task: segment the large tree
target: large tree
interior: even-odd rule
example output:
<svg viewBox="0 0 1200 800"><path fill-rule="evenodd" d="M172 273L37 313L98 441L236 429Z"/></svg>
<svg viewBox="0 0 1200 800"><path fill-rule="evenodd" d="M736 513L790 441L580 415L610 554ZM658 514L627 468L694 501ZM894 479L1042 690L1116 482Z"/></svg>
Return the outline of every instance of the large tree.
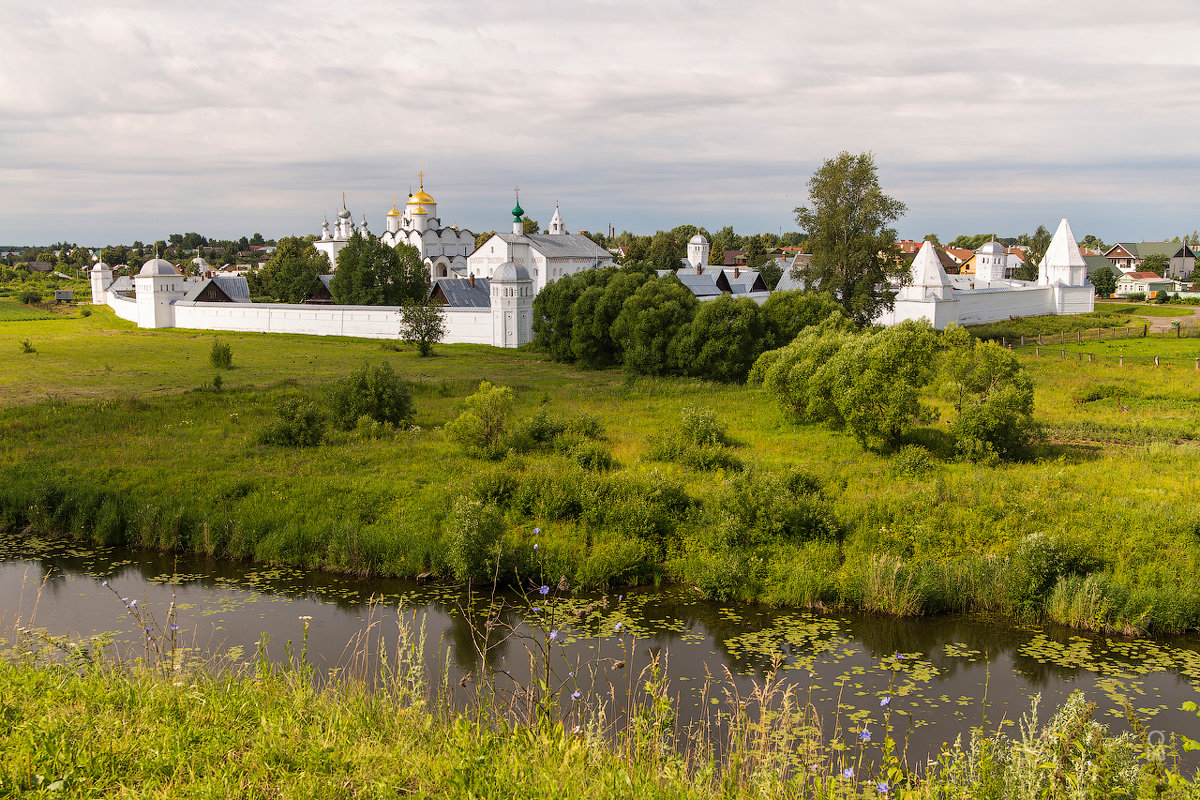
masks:
<svg viewBox="0 0 1200 800"><path fill-rule="evenodd" d="M611 333L613 341L623 354L623 366L627 373L653 375L682 374L683 370L671 350L670 346L678 331L695 317L699 303L693 294L673 275L648 281L627 298L612 326Z"/></svg>
<svg viewBox="0 0 1200 800"><path fill-rule="evenodd" d="M296 237L285 237L280 240L276 250L258 274L262 289L273 298L286 303L302 304L311 297L318 283L318 276L328 269L329 263L327 257L310 244Z"/></svg>
<svg viewBox="0 0 1200 800"><path fill-rule="evenodd" d="M904 203L883 193L878 182L873 155L869 153L854 154L843 152L822 165L808 181L810 204L795 209L798 224L808 235L807 247L813 256L801 273L806 285L812 290L833 295L859 325L869 324L882 310L892 307L894 295L888 280L906 275L908 266L896 256L896 230L889 226L907 211Z"/></svg>
<svg viewBox="0 0 1200 800"><path fill-rule="evenodd" d="M1089 277L1095 288L1096 295L1099 297L1108 297L1116 292L1116 279L1114 274L1109 267L1102 267Z"/></svg>
<svg viewBox="0 0 1200 800"><path fill-rule="evenodd" d="M425 272L418 250L408 245L401 245L391 248L371 234L363 235L357 231L337 255L337 269L331 282L331 291L335 303L342 305L402 305L406 303L423 301L426 294Z"/></svg>

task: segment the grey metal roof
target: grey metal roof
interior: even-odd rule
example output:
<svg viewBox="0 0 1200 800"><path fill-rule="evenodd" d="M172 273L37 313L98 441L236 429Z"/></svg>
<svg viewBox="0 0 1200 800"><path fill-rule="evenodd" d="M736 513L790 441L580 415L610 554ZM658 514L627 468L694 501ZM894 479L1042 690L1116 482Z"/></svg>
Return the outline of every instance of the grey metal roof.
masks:
<svg viewBox="0 0 1200 800"><path fill-rule="evenodd" d="M334 276L331 274L326 275L319 275L318 278L326 288L326 289L331 291L331 282Z"/></svg>
<svg viewBox="0 0 1200 800"><path fill-rule="evenodd" d="M528 243L544 256L548 258L594 258L603 262L611 261L613 257L611 253L587 237L577 234L559 234L555 235L537 234L497 234L507 243Z"/></svg>
<svg viewBox="0 0 1200 800"><path fill-rule="evenodd" d="M250 295L247 278L239 276L214 276L211 280L234 302L250 302Z"/></svg>
<svg viewBox="0 0 1200 800"><path fill-rule="evenodd" d="M490 308L490 281L485 278L477 278L473 288L469 280L463 279L449 278L436 280L430 291L431 296L439 291L446 301L446 305L450 307L467 308Z"/></svg>
<svg viewBox="0 0 1200 800"><path fill-rule="evenodd" d="M681 283L691 291L697 297L717 296L723 293L717 285L714 276L710 274L704 274L698 275L694 273L679 272L676 276Z"/></svg>

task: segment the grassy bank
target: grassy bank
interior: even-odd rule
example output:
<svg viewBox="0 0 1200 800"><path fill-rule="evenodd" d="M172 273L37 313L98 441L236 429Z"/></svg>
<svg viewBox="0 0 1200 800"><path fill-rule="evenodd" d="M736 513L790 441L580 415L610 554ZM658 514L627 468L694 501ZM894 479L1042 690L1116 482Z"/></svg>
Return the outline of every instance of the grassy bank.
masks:
<svg viewBox="0 0 1200 800"><path fill-rule="evenodd" d="M1047 616L1083 628L1163 632L1200 628L1200 519L1190 502L1200 429L1200 396L1195 371L1025 357L1036 387L1035 415L1051 439L1029 462L988 466L955 462L943 425L917 429L907 450L888 456L864 451L847 435L793 423L761 390L681 379L628 380L616 371L581 372L528 352L458 345L437 347L434 359L367 340L224 333L234 366L213 389L212 334L184 330L140 331L99 308L91 317L0 323L0 452L0 524L100 541L361 573L452 578L450 554L465 524L451 513L458 498L474 498L502 519L501 568L507 579L566 575L573 585L606 586L679 580L716 595L794 605L858 607L902 615L964 610ZM321 400L330 384L364 362L387 362L409 383L417 425L406 432L337 431L319 448L288 448L255 443L283 398ZM539 414L563 424L587 419L603 433L594 445L616 461L612 469L554 441L518 449L494 461L471 455L442 434L481 380L513 388L517 404L509 427L520 430ZM699 463L661 446L689 406L710 411L732 441L715 462ZM1128 346L1198 348L1199 340L1129 340ZM29 338L37 352L20 351Z"/></svg>
<svg viewBox="0 0 1200 800"><path fill-rule="evenodd" d="M236 671L214 664L181 666L169 658L122 665L93 650L84 652L61 640L49 647L35 635L18 632L1 658L0 796L109 797L205 797L698 798L904 798L1191 797L1197 787L1173 765L1173 746L1137 734L1111 736L1091 718L1094 709L1076 694L1059 710L1032 710L1009 735L976 729L962 746L947 746L926 763L907 763L903 735L905 712L892 710L887 696L870 727L817 718L803 696L769 679L746 698L711 686L713 720L720 719L726 733L714 742L715 725L684 731L675 722L670 686L651 669L617 680L630 713L618 712L605 697L582 698L535 684L503 697L489 688L456 690L474 695L463 715L450 710L449 687L429 687L420 671L422 642L412 623L380 631L394 646L379 672L351 670L317 682L299 653L280 667L261 658Z"/></svg>

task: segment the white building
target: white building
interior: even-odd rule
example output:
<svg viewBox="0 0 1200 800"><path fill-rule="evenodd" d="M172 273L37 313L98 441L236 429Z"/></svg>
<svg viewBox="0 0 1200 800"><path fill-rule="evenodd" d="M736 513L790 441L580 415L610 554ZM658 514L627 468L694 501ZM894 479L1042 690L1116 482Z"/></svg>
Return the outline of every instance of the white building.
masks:
<svg viewBox="0 0 1200 800"><path fill-rule="evenodd" d="M879 324L891 325L909 319L927 319L935 328L943 329L951 323L974 324L1027 316L1087 313L1094 310L1095 288L1088 282L1086 264L1067 220L1063 218L1040 264L1038 281L1030 282L1003 278L1008 259L1004 247L991 241L976 253L976 275L947 275L931 243L925 241L913 262L907 281L900 286L892 309L876 319Z"/></svg>
<svg viewBox="0 0 1200 800"><path fill-rule="evenodd" d="M512 234L494 234L482 243L467 259L467 270L470 277L491 279L502 265L511 262L524 265L530 277L534 294L540 292L546 285L563 276L610 265L614 262L613 255L586 236L567 233L557 205L547 234L526 234L522 232L524 211L518 201L513 211Z"/></svg>
<svg viewBox="0 0 1200 800"><path fill-rule="evenodd" d="M475 237L470 231L451 226L443 226L437 214L437 204L433 197L423 190L423 173L419 175L420 187L418 193L410 196L402 213L394 204L387 214L387 228L380 238L388 247L406 243L416 248L420 253L423 262L429 270L430 282L465 272L467 268L467 258L474 249Z"/></svg>
<svg viewBox="0 0 1200 800"><path fill-rule="evenodd" d="M452 226L444 226L437 214L437 201L423 189L423 172L419 176L419 192L410 196L403 211L396 208L395 201L386 215L386 229L378 238L389 247L405 244L415 247L429 272L430 281L466 272L468 256L474 248L475 238L472 232ZM369 232L365 214L360 227L355 227L343 197L343 207L332 231L327 220L323 224L321 237L313 245L330 259L331 271L336 270L338 252L345 246L356 230L366 236Z"/></svg>

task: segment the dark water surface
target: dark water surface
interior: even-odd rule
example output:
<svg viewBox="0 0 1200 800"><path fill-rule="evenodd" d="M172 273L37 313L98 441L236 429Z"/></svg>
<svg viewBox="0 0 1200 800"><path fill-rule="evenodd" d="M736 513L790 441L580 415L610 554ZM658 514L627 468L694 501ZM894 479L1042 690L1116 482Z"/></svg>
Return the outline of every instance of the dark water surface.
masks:
<svg viewBox="0 0 1200 800"><path fill-rule="evenodd" d="M549 648L555 685L565 703L604 702L611 691L616 706L651 658L663 660L680 721L685 724L709 717L727 688L748 696L777 663L781 679L815 704L826 731L833 731L835 717L847 742L866 726L880 739L881 699L890 696L891 724L908 743L910 760L923 760L930 751L983 723L990 733L1003 726L1011 735L1039 692L1043 720L1075 690L1097 704L1096 718L1114 731L1129 730L1123 704L1128 701L1156 740L1178 734L1200 740L1200 719L1179 709L1186 700L1200 700L1200 639L1143 639L1097 636L1045 626L1019 626L963 617L905 620L850 613L814 613L704 600L688 589L644 589L606 595L561 593L551 584L549 594L505 595L493 638L513 627L518 633L489 651L489 668L512 675L506 686L528 684L529 649ZM476 598L474 614L463 587L429 587L398 580L369 580L4 535L0 535L0 620L7 631L17 624L76 638L111 633L115 647L139 653L144 634L120 598L135 599L163 622L173 595L178 609L179 641L202 652L231 652L235 661L252 661L264 634L270 637L268 655L281 659L288 639L298 644L308 623L307 657L319 673L349 664L367 626L394 642L400 614L426 626L426 666L432 683L456 688L465 675L476 680L478 639L489 598ZM1200 757L1180 756L1187 770L1200 766Z"/></svg>

